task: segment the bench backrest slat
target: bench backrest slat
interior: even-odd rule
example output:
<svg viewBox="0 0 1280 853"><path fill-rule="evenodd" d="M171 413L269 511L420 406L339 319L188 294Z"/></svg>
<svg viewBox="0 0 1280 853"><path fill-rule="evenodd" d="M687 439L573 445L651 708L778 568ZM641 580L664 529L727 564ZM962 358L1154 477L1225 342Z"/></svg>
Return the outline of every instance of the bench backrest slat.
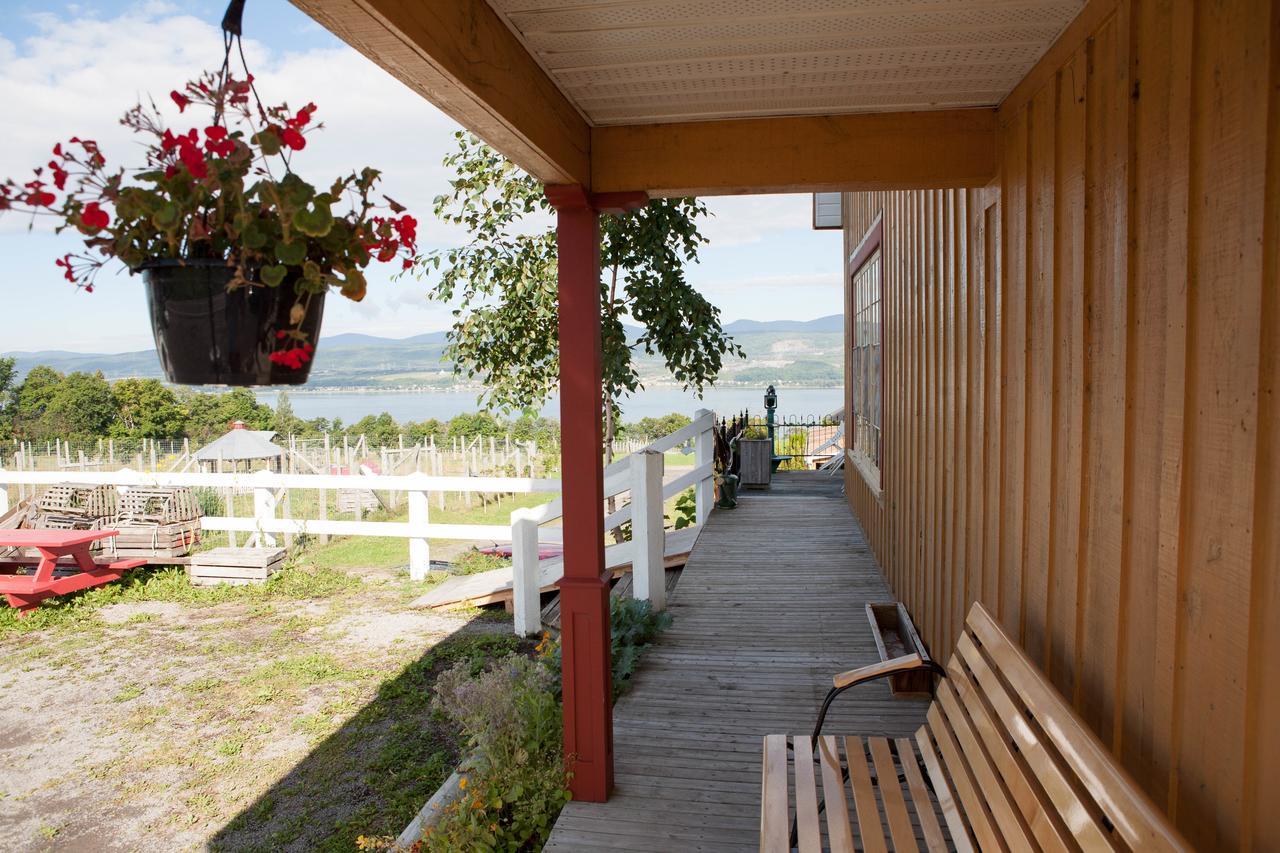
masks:
<svg viewBox="0 0 1280 853"><path fill-rule="evenodd" d="M1013 746L1001 719L993 713L977 683L972 680L957 654L948 665L948 684L955 691L979 738L978 746L995 766L999 783L1003 784L1041 850L1066 853L1074 848L1070 833L1047 796L1035 782L1017 748Z"/></svg>
<svg viewBox="0 0 1280 853"><path fill-rule="evenodd" d="M991 818L1014 848L1027 841L1028 831L1045 849L1075 842L1085 849L1186 850L1191 849L1062 697L980 604L975 603L966 621L966 628L928 715L931 732L940 746L946 772L956 779L966 815L980 844L986 849L984 824ZM984 795L978 812L960 779L973 771ZM939 726L946 724L946 737L957 736L949 747Z"/></svg>

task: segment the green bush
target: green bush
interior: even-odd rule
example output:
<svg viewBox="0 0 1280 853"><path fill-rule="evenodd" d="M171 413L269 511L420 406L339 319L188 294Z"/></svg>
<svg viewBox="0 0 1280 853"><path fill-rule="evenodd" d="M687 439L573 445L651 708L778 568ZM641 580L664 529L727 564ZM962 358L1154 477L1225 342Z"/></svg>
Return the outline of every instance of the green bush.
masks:
<svg viewBox="0 0 1280 853"><path fill-rule="evenodd" d="M678 530L696 525L696 495L695 488L691 487L678 496L675 502L674 528Z"/></svg>
<svg viewBox="0 0 1280 853"><path fill-rule="evenodd" d="M463 661L439 677L432 708L455 723L465 735L472 756L461 766L460 792L437 823L424 832L421 847L428 851L516 851L540 849L568 798L567 775L562 756L562 717L551 674L541 662L513 654L497 661L478 675Z"/></svg>
<svg viewBox="0 0 1280 853"><path fill-rule="evenodd" d="M656 637L671 624L672 618L668 612L654 612L650 603L632 598L610 597L612 688L614 699L623 694L643 652ZM559 641L545 638L539 649L553 676L556 693L560 693L561 675L561 650Z"/></svg>
<svg viewBox="0 0 1280 853"><path fill-rule="evenodd" d="M224 501L221 495L213 488L197 487L193 493L202 516L222 516L224 512Z"/></svg>

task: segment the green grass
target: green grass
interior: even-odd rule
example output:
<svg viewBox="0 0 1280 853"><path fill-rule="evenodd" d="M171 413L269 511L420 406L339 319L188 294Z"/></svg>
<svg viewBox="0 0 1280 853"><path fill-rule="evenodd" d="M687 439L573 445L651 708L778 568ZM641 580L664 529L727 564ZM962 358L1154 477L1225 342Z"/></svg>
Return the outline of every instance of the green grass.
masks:
<svg viewBox="0 0 1280 853"><path fill-rule="evenodd" d="M277 599L303 600L330 596L359 586L361 581L333 568L320 567L312 569L290 564L261 585L197 587L192 585L180 567L148 567L131 571L123 580L76 593L47 599L26 618L19 618L18 611L8 607L0 607L0 637L52 628L83 628L96 622L96 611L111 604L151 601L174 602L189 606L209 606L231 602L261 602Z"/></svg>
<svg viewBox="0 0 1280 853"><path fill-rule="evenodd" d="M450 727L430 710L432 690L437 675L458 661L467 661L477 673L488 662L514 650L529 651L532 643L507 634L462 634L448 638L380 684L374 696L338 730L332 731L333 708L294 717L291 728L317 742L308 755L291 773L288 785L267 791L220 830L209 846L213 850L270 849L300 844L323 853L352 851L357 835L396 835L456 766L461 747ZM337 661L296 659L280 664L277 671L298 671L320 677L337 677ZM328 825L320 825L318 817L346 797L354 784L361 790L360 805ZM277 816L283 811L293 815L287 820ZM307 804L300 814L296 807L299 802Z"/></svg>

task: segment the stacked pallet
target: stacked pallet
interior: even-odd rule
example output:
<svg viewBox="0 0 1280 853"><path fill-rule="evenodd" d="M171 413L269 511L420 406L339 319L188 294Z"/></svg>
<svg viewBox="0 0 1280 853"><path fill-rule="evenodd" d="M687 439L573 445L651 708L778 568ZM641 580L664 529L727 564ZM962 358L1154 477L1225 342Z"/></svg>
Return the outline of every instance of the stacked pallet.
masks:
<svg viewBox="0 0 1280 853"><path fill-rule="evenodd" d="M119 510L114 525L120 531L114 542L116 554L123 557L171 558L186 556L200 541L200 510L192 489L183 487L161 488L134 487L126 491L120 499Z"/></svg>
<svg viewBox="0 0 1280 853"><path fill-rule="evenodd" d="M191 560L190 577L193 586L211 586L223 583L234 585L262 584L284 565L285 550L281 548L248 548L220 547L195 555Z"/></svg>

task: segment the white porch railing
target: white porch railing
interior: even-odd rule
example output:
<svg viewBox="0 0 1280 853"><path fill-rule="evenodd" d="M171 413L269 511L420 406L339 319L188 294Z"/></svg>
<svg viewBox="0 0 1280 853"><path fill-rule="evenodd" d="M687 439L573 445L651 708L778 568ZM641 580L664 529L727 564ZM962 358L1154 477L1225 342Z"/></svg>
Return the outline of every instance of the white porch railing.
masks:
<svg viewBox="0 0 1280 853"><path fill-rule="evenodd" d="M665 536L663 526L663 502L693 486L696 499L695 521L699 525L705 522L711 508L713 492L712 434L715 413L700 409L690 424L609 465L604 469L604 498L630 493L629 503L603 519L606 531L632 521L632 539L621 547L628 549L632 564L634 597L650 601L656 610L665 607ZM563 517L561 498L537 508L516 510L512 515L513 607L516 633L526 637L541 629L541 579L538 548L539 538L549 531L538 526ZM690 442L694 445L694 468L664 483L664 452Z"/></svg>
<svg viewBox="0 0 1280 853"><path fill-rule="evenodd" d="M512 532L510 525L448 524L430 522L428 495L434 492L512 493L559 492L559 480L500 477L453 477L422 474L384 475L283 474L264 471L249 473L220 473L134 472L127 469L113 472L43 472L0 469L0 515L9 510L8 491L2 487L9 484L52 485L71 483L122 487L181 486L237 490L251 489L255 500L253 517L204 516L200 522L205 530L253 533L261 543L275 544L274 534L319 534L407 538L410 544L410 574L415 579L425 578L430 566L429 538L448 539L510 541ZM408 493L408 522L277 518L280 490L334 489L377 490Z"/></svg>

